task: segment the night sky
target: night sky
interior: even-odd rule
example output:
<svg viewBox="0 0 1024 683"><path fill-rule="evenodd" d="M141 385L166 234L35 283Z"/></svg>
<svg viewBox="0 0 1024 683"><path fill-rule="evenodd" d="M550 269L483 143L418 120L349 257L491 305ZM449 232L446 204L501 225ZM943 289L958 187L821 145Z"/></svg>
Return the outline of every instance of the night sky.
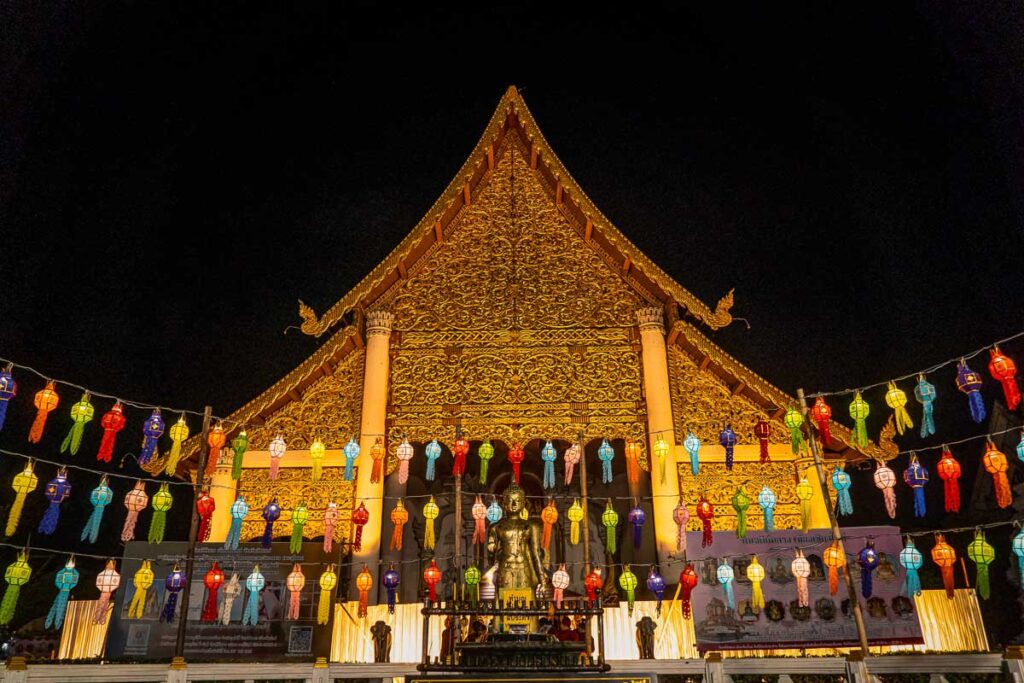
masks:
<svg viewBox="0 0 1024 683"><path fill-rule="evenodd" d="M842 389L910 373L1024 329L1024 194L1024 15L1015 3L932 3L877 5L774 4L745 10L647 9L624 5L563 13L546 4L498 4L470 13L418 8L419 14L355 4L220 3L203 5L92 2L7 7L0 56L0 356L112 395L227 415L301 362L320 342L284 328L298 323L297 298L321 312L345 294L411 230L464 162L508 84L517 85L551 145L587 194L638 247L709 305L735 286L734 315L748 320L711 335L723 348L787 392ZM966 409L947 372L940 377L949 415ZM878 392L871 430L874 436L886 414ZM952 438L980 431L951 417ZM1024 365L1024 342L1005 347ZM40 388L26 377L23 398Z"/></svg>

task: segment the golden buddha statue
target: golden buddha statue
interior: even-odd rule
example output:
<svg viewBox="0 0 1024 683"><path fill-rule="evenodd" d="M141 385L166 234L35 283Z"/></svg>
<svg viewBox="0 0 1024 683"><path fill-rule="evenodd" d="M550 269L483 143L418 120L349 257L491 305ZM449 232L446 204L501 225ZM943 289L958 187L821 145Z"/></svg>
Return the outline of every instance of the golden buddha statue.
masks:
<svg viewBox="0 0 1024 683"><path fill-rule="evenodd" d="M490 527L487 544L488 556L491 562L498 562L497 585L499 589L527 589L534 591L540 586L546 586L547 578L543 569L542 546L542 527L540 521L525 519L520 515L526 507L525 491L513 482L503 494L503 518Z"/></svg>

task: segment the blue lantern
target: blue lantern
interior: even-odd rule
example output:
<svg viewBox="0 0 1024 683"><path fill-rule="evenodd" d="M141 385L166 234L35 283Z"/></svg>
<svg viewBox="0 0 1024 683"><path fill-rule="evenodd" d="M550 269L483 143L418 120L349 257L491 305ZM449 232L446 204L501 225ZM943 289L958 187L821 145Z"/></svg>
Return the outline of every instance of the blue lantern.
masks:
<svg viewBox="0 0 1024 683"><path fill-rule="evenodd" d="M872 573L880 565L880 558L875 550L872 542L868 541L865 546L858 554L858 561L861 571L861 591L864 598L870 598L872 594Z"/></svg>
<svg viewBox="0 0 1024 683"><path fill-rule="evenodd" d="M758 496L758 503L762 509L764 518L764 531L775 531L774 520L774 512L777 502L777 498L773 490L766 485L764 485Z"/></svg>
<svg viewBox="0 0 1024 683"><path fill-rule="evenodd" d="M496 501L493 497L491 502L487 509L486 516L489 523L493 525L499 522L503 516L503 511L500 505Z"/></svg>
<svg viewBox="0 0 1024 683"><path fill-rule="evenodd" d="M426 479L432 482L435 478L435 463L441 454L441 448L436 438L425 447L425 453L427 461L426 470Z"/></svg>
<svg viewBox="0 0 1024 683"><path fill-rule="evenodd" d="M911 453L910 462L908 467L904 472L904 482L914 490L914 509L916 517L924 517L926 513L925 497L923 488L929 482L929 474L926 468L921 465L915 453Z"/></svg>
<svg viewBox="0 0 1024 683"><path fill-rule="evenodd" d="M698 437L691 431L689 431L683 443L690 457L691 473L695 476L699 474L699 451L701 443Z"/></svg>
<svg viewBox="0 0 1024 683"><path fill-rule="evenodd" d="M143 428L144 440L140 454L137 460L140 465L148 463L152 457L158 444L159 439L164 432L165 424L163 420L159 409L154 409L151 415L145 422Z"/></svg>
<svg viewBox="0 0 1024 683"><path fill-rule="evenodd" d="M612 470L612 461L615 455L614 450L605 437L598 451L598 456L602 463L602 479L603 483L611 483L613 479Z"/></svg>
<svg viewBox="0 0 1024 683"><path fill-rule="evenodd" d="M725 450L725 459L726 469L732 471L734 462L734 448L737 442L737 437L735 431L728 424L719 435L719 441Z"/></svg>
<svg viewBox="0 0 1024 683"><path fill-rule="evenodd" d="M850 491L852 480L849 474L844 471L837 465L834 469L831 477L831 481L837 494L837 501L838 513L841 515L849 515L853 514L853 506Z"/></svg>
<svg viewBox="0 0 1024 683"><path fill-rule="evenodd" d="M39 523L38 528L39 533L45 535L53 534L59 521L60 511L60 506L70 495L72 488L68 480L66 470L62 468L52 480L47 484L44 493L50 504Z"/></svg>
<svg viewBox="0 0 1024 683"><path fill-rule="evenodd" d="M543 486L547 489L554 488L555 482L554 463L558 454L551 441L547 440L545 445L541 451L541 457L544 463L543 478Z"/></svg>
<svg viewBox="0 0 1024 683"><path fill-rule="evenodd" d="M395 601L396 591L400 582L400 578L398 573L395 569L394 564L391 564L388 570L383 573L381 579L383 587L387 590L387 596L388 610L389 614L394 614L395 610Z"/></svg>
<svg viewBox="0 0 1024 683"><path fill-rule="evenodd" d="M734 569L724 561L716 570L716 576L717 580L722 587L725 594L728 608L735 612L736 608L733 586L733 582L735 577Z"/></svg>
<svg viewBox="0 0 1024 683"><path fill-rule="evenodd" d="M81 534L80 540L85 541L88 537L89 543L96 543L99 529L106 506L112 502L113 498L113 492L108 484L107 478L104 474L98 487L92 490L90 497L90 502L93 506L93 510Z"/></svg>
<svg viewBox="0 0 1024 683"><path fill-rule="evenodd" d="M75 566L75 560L73 555L67 562L66 566L56 573L55 584L59 591L47 615L44 626L48 628L61 629L65 618L70 592L79 582L79 573Z"/></svg>
<svg viewBox="0 0 1024 683"><path fill-rule="evenodd" d="M173 623L175 616L178 595L184 587L186 579L184 573L180 569L178 565L175 565L171 573L169 573L165 580L165 589L168 595L164 608L160 616L160 621L166 623Z"/></svg>
<svg viewBox="0 0 1024 683"><path fill-rule="evenodd" d="M635 549L640 550L642 539L642 532L643 526L646 520L646 515L636 500L634 506L628 514L628 520L632 527L633 544Z"/></svg>
<svg viewBox="0 0 1024 683"><path fill-rule="evenodd" d="M281 509L275 498L265 506L261 515L265 522L265 528L262 540L262 547L266 549L270 549L273 536L273 526L275 521L280 517Z"/></svg>
<svg viewBox="0 0 1024 683"><path fill-rule="evenodd" d="M243 615L242 624L246 625L257 626L259 619L259 602L260 592L265 586L265 579L259 570L259 565L255 565L252 572L246 579L246 587L249 592L248 598Z"/></svg>
<svg viewBox="0 0 1024 683"><path fill-rule="evenodd" d="M3 428L9 402L17 395L17 384L12 375L13 364L8 364L6 368L0 372L0 431Z"/></svg>
<svg viewBox="0 0 1024 683"><path fill-rule="evenodd" d="M1018 567L1021 578L1022 585L1024 585L1024 528L1012 539L1012 549L1018 560Z"/></svg>
<svg viewBox="0 0 1024 683"><path fill-rule="evenodd" d="M660 616L664 591L665 591L665 583L656 566L652 566L649 571L646 583L648 590L655 594L657 599L656 614Z"/></svg>
<svg viewBox="0 0 1024 683"><path fill-rule="evenodd" d="M1016 452L1019 459L1024 463L1024 432L1022 432L1021 439L1016 447Z"/></svg>
<svg viewBox="0 0 1024 683"><path fill-rule="evenodd" d="M964 359L958 363L957 370L956 383L959 390L967 396L972 419L976 423L980 424L986 419L986 413L983 397L981 395L982 379L979 373L975 372L968 367Z"/></svg>
<svg viewBox="0 0 1024 683"><path fill-rule="evenodd" d="M345 458L345 467L343 477L344 481L353 481L354 477L354 465L360 451L360 447L353 437L346 445L343 450Z"/></svg>
<svg viewBox="0 0 1024 683"><path fill-rule="evenodd" d="M923 373L919 375L919 380L914 390L914 394L917 401L922 404L923 414L921 423L920 434L922 438L935 434L934 411L933 403L936 397L936 390L933 384L927 381Z"/></svg>
<svg viewBox="0 0 1024 683"><path fill-rule="evenodd" d="M249 511L249 506L240 494L233 503L230 509L232 520L227 537L225 541L224 548L230 550L237 550L239 545L243 522Z"/></svg>
<svg viewBox="0 0 1024 683"><path fill-rule="evenodd" d="M921 594L921 584L918 571L923 565L923 556L921 552L917 550L912 540L908 538L905 547L899 552L899 562L906 572L906 588L908 596L912 597Z"/></svg>

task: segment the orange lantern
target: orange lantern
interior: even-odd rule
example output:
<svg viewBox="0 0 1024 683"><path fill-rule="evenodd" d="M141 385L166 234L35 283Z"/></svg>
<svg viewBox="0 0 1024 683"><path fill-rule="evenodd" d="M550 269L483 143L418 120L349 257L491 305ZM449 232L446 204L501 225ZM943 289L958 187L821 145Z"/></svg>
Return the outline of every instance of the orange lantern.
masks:
<svg viewBox="0 0 1024 683"><path fill-rule="evenodd" d="M553 500L549 498L549 503L543 510L541 514L543 525L542 546L546 552L549 550L551 539L553 525L558 520L558 511Z"/></svg>
<svg viewBox="0 0 1024 683"><path fill-rule="evenodd" d="M636 485L640 480L641 476L640 474L641 470L639 462L640 452L639 444L636 441L628 440L625 446L625 452L627 468L627 476L629 483Z"/></svg>
<svg viewBox="0 0 1024 683"><path fill-rule="evenodd" d="M299 563L294 563L292 572L286 577L286 586L290 594L288 612L286 618L290 620L297 620L300 615L300 608L301 592L305 585L305 578Z"/></svg>
<svg viewBox="0 0 1024 683"><path fill-rule="evenodd" d="M429 593L429 601L433 603L437 601L436 588L441 579L442 573L434 559L431 559L430 565L425 569L423 574L424 580L428 587Z"/></svg>
<svg viewBox="0 0 1024 683"><path fill-rule="evenodd" d="M954 549L946 542L943 534L936 534L936 542L931 552L932 559L940 568L944 586L946 592L947 598L952 599L955 594L955 588L953 568L956 562L956 554Z"/></svg>
<svg viewBox="0 0 1024 683"><path fill-rule="evenodd" d="M57 406L59 402L59 398L55 390L53 381L48 381L45 388L36 393L34 400L34 404L37 409L37 414L31 427L28 439L30 443L38 443L41 439L49 413L53 411Z"/></svg>
<svg viewBox="0 0 1024 683"><path fill-rule="evenodd" d="M205 473L207 477L212 476L218 465L222 448L226 441L226 435L222 423L219 422L211 428L208 434L207 441L209 448L208 456Z"/></svg>
<svg viewBox="0 0 1024 683"><path fill-rule="evenodd" d="M409 518L408 512L404 505L403 501L399 499L390 514L390 519L393 525L393 531L390 543L390 549L398 550L402 550L403 534L403 529Z"/></svg>
<svg viewBox="0 0 1024 683"><path fill-rule="evenodd" d="M383 442L381 437L377 437L374 444L371 448L372 467L370 479L371 483L380 483L383 473L383 463L385 452Z"/></svg>
<svg viewBox="0 0 1024 683"><path fill-rule="evenodd" d="M1008 462L1006 457L989 439L983 458L983 463L986 470L992 475L995 489L997 505L1001 508L1009 507L1012 503L1012 493L1006 473L1008 468Z"/></svg>
<svg viewBox="0 0 1024 683"><path fill-rule="evenodd" d="M356 579L356 586L359 593L359 600L358 617L367 617L368 592L373 588L373 578L367 566L365 564L363 568Z"/></svg>
<svg viewBox="0 0 1024 683"><path fill-rule="evenodd" d="M823 562L829 570L829 587L831 595L836 595L838 588L838 570L846 565L846 556L836 540L832 545L825 549L823 553Z"/></svg>
<svg viewBox="0 0 1024 683"><path fill-rule="evenodd" d="M946 512L958 512L960 508L960 498L959 479L961 475L961 466L948 449L944 449L936 468L939 476L944 481L944 499Z"/></svg>

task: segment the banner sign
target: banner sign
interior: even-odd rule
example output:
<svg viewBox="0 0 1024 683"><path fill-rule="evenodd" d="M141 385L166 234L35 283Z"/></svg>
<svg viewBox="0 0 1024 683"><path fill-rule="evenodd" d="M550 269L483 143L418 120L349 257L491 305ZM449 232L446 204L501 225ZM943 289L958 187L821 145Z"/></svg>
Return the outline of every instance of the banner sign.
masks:
<svg viewBox="0 0 1024 683"><path fill-rule="evenodd" d="M280 542L265 550L260 544L241 544L237 551L225 550L222 544L202 544L197 546L184 653L187 660L250 661L262 658L285 659L292 657L310 660L316 651L326 654L330 646L331 626L316 626L316 613L320 590L318 583L322 568L309 562L329 562L319 543L305 543L301 554L290 554L288 542ZM160 616L167 599L164 580L177 560L184 571L187 544L170 542L154 545L134 541L127 545L121 567L122 587L116 594L116 603L108 633L107 658L169 660L174 654L182 594L178 595L178 615L173 623L160 622ZM215 559L225 574L225 586L235 572L244 588L233 603L229 624L200 622L200 616L207 595L203 579ZM139 557L149 557L156 577L146 599L142 619L128 619L128 609L135 592L132 577L140 567ZM242 626L242 612L250 596L243 584L257 563L267 583L259 595L259 623L255 626ZM296 563L304 563L305 586L300 595L300 616L298 620L285 620L289 596L284 582ZM224 601L223 585L219 592L219 603Z"/></svg>
<svg viewBox="0 0 1024 683"><path fill-rule="evenodd" d="M701 652L712 650L835 647L855 645L859 642L845 583L841 573L837 595L830 595L827 569L822 562L822 551L832 543L831 530L812 530L806 535L799 530L780 530L772 532L750 531L743 540L728 532L715 532L712 546L701 548L701 532L688 532L688 555L701 580L693 592L692 609L697 645ZM843 529L844 536L852 539L846 543L847 567L851 572L863 612L869 643L873 645L923 643L923 637L913 601L904 594L904 571L897 561L903 542L898 527L852 527ZM873 589L870 599L861 595L861 570L855 559L867 540L872 540L881 562L873 574ZM796 548L801 548L810 564L808 607L799 606L795 580L791 570ZM745 574L754 553L765 571L765 578L761 583L765 607L756 610L751 607L752 585ZM716 571L724 556L734 569L735 611L728 608L726 594L716 578Z"/></svg>

